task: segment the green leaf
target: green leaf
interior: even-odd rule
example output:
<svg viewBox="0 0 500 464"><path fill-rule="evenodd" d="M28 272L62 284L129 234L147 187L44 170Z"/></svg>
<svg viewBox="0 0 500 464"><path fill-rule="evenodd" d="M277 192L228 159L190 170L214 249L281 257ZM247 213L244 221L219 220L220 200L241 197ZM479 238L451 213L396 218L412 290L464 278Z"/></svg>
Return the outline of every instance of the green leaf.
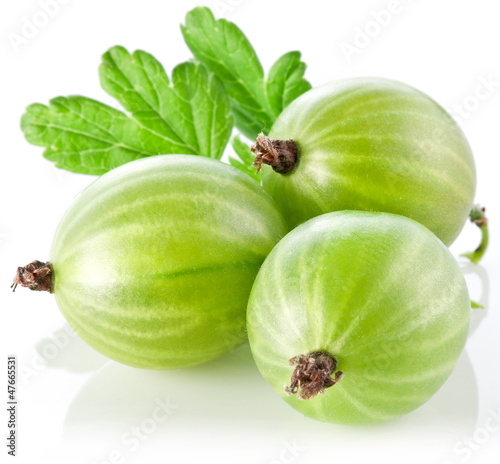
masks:
<svg viewBox="0 0 500 464"><path fill-rule="evenodd" d="M171 83L160 63L152 56L142 51L130 54L122 47L113 47L103 57L100 73L102 86L109 94L117 99L130 114L125 113L86 97L76 96L54 98L48 106L36 104L29 106L21 121L21 126L29 143L45 147L44 156L61 168L75 172L100 175L126 162L147 156L178 153L199 155L220 159L231 133L233 123L229 100L219 79L201 64L183 63L174 69Z"/></svg>
<svg viewBox="0 0 500 464"><path fill-rule="evenodd" d="M267 82L260 62L247 38L237 26L224 19L216 20L210 10L205 7L199 7L190 11L186 17L186 24L181 26L184 39L197 60L204 64L221 79L231 100L233 112L237 128L250 139L255 139L259 132L268 133L277 116L281 113L282 109L301 94L312 87L303 77L306 65L300 60L300 52L292 52L284 55L273 65Z"/></svg>
<svg viewBox="0 0 500 464"><path fill-rule="evenodd" d="M55 162L56 166L73 172L100 175L115 167L130 161L164 152L165 143L163 138L147 130L134 120L118 110L91 99L79 96L53 98L49 105L33 104L29 106L21 121L21 126L27 140L34 145L46 147L44 156L51 161Z"/></svg>
<svg viewBox="0 0 500 464"><path fill-rule="evenodd" d="M237 168L251 177L260 183L260 174L256 172L256 167L252 166L255 156L251 151L248 145L243 142L238 136L234 136L232 140L232 147L237 155L231 154L229 156L229 161L231 165Z"/></svg>
<svg viewBox="0 0 500 464"><path fill-rule="evenodd" d="M218 78L201 65L193 63L182 63L173 70L172 85L162 66L152 55L140 50L130 54L125 48L117 46L104 53L100 71L101 85L109 94L118 100L127 111L145 126L169 139L171 143L184 153L190 153L219 159L222 155L231 133L233 122L230 113L229 102L222 84Z"/></svg>
<svg viewBox="0 0 500 464"><path fill-rule="evenodd" d="M279 115L286 106L302 94L311 89L311 84L303 78L307 66L301 60L301 56L300 52L294 51L285 54L277 60L270 70L267 82L267 93L270 105L275 114Z"/></svg>
<svg viewBox="0 0 500 464"><path fill-rule="evenodd" d="M216 21L211 11L204 7L198 7L187 14L185 26L181 26L184 39L196 58L223 80L227 92L231 98L237 127L246 135L252 136L264 129L269 129L273 122L269 115L270 111L265 94L264 77L264 72L252 46L239 28L232 23L224 19Z"/></svg>

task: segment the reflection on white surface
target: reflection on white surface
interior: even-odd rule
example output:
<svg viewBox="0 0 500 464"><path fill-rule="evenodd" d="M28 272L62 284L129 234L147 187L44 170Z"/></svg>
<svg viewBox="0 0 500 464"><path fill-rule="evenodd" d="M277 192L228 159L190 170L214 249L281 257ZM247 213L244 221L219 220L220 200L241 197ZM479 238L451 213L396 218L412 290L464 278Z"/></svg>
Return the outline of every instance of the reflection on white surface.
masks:
<svg viewBox="0 0 500 464"><path fill-rule="evenodd" d="M473 309L471 313L471 325L469 333L471 334L475 332L478 327L487 316L487 312L491 311L490 304L490 283L488 273L484 267L480 264L476 265L468 261L461 264L461 269L468 284L471 299L481 304L485 308L481 309Z"/></svg>
<svg viewBox="0 0 500 464"><path fill-rule="evenodd" d="M240 462L273 462L273 449L281 446L283 455L293 456L293 452L307 454L306 462L335 445L337 455L353 455L353 446L359 440L376 448L377 444L397 439L397 446L435 446L444 457L460 437L472 434L476 426L478 411L478 391L473 369L468 355L464 352L453 373L441 390L427 403L416 411L393 422L369 427L349 427L320 423L303 417L279 399L261 377L246 346L223 358L208 364L184 370L172 371L146 371L111 363L96 372L75 397L67 412L64 428L64 443L70 443L77 455L84 454L88 462L109 462L109 456L120 456L124 462L135 462L158 445L175 453L182 452L188 463L199 455L194 443L202 447L205 453L230 453L233 445L244 451ZM362 456L366 450L358 450Z"/></svg>
<svg viewBox="0 0 500 464"><path fill-rule="evenodd" d="M94 372L110 360L89 347L66 323L59 329L55 331L50 335L38 341L35 345L35 350L40 360L44 362L46 368L57 368L66 370L77 373Z"/></svg>

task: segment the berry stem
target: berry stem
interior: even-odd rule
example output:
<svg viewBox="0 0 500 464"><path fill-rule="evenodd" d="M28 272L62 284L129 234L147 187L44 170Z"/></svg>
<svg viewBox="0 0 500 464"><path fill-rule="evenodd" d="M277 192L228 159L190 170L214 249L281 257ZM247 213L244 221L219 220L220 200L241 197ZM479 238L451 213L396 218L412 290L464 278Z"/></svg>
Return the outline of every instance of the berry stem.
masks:
<svg viewBox="0 0 500 464"><path fill-rule="evenodd" d="M478 302L471 300L471 308L474 309L484 309L484 306Z"/></svg>
<svg viewBox="0 0 500 464"><path fill-rule="evenodd" d="M257 136L256 143L249 149L256 155L253 166L257 166L257 173L261 170L262 164L270 165L274 171L280 174L286 174L292 172L296 167L298 159L298 145L292 140L288 140L272 139L262 133Z"/></svg>
<svg viewBox="0 0 500 464"><path fill-rule="evenodd" d="M10 287L15 291L18 285L37 291L45 291L52 292L53 284L53 277L52 266L48 261L46 263L36 260L23 267L18 267L13 283Z"/></svg>
<svg viewBox="0 0 500 464"><path fill-rule="evenodd" d="M478 264L487 250L489 239L488 220L485 214L485 208L478 205L475 205L472 209L469 215L470 221L476 225L480 229L481 233L481 241L478 247L472 252L464 253L460 255L465 257L475 264Z"/></svg>
<svg viewBox="0 0 500 464"><path fill-rule="evenodd" d="M296 366L291 378L291 385L285 387L285 391L290 394L296 394L299 399L309 400L319 394L323 394L325 389L334 385L340 381L343 377L343 372L337 371L332 379L332 377L337 367L337 360L329 354L323 351L315 351L310 353L296 356L289 360L289 364Z"/></svg>

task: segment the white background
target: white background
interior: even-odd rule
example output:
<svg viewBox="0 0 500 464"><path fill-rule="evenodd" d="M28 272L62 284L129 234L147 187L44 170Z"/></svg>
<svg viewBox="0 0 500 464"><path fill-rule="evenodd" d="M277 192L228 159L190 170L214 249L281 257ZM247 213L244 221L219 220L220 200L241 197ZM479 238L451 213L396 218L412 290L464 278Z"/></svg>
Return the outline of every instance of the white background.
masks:
<svg viewBox="0 0 500 464"><path fill-rule="evenodd" d="M19 366L18 462L84 463L141 462L294 463L337 462L345 464L372 462L449 464L464 463L496 464L500 455L500 318L499 268L500 248L496 231L499 217L500 47L499 9L496 0L420 0L296 1L224 0L207 4L219 6L216 14L236 22L250 38L266 69L285 51L300 49L308 66L307 78L316 85L335 79L369 75L398 79L421 89L457 115L476 156L478 175L477 200L488 205L493 243L481 266L464 266L472 298L481 301L487 309L473 311L473 323L467 347L451 378L434 398L418 410L392 423L369 427L343 427L306 420L280 400L260 376L246 347L210 364L182 371L142 371L111 362L85 345L69 330L51 295L20 289L14 294L8 289L16 267L35 259L46 260L56 225L73 198L93 178L57 170L41 156L42 149L27 144L19 128L19 119L28 103L45 102L58 95L80 94L116 105L99 87L97 69L101 54L116 43L152 52L170 72L174 65L191 57L179 31L179 24L197 1L68 0L27 42L15 47L12 34L22 34L22 25L42 11L38 0L9 1L2 4L0 18L2 62L0 93L1 134L0 187L0 281L2 348L0 370L6 372L6 355L17 354ZM456 255L475 247L479 234L469 223L451 250ZM2 406L1 437L7 436L6 411ZM344 52L347 46L359 46L355 55ZM393 5L394 14L379 14ZM7 402L5 384L0 398ZM7 455L3 439L1 454Z"/></svg>

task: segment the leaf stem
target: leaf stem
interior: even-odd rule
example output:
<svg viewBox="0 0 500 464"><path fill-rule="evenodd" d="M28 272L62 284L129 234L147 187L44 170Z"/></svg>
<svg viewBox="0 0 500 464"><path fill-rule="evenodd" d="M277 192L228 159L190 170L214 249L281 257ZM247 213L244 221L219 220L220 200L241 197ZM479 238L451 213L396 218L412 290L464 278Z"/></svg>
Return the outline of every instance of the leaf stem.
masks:
<svg viewBox="0 0 500 464"><path fill-rule="evenodd" d="M489 237L488 220L485 214L486 208L478 205L475 205L472 209L469 215L470 221L476 225L480 229L481 233L481 241L478 247L474 251L466 253L461 254L461 256L465 257L475 264L478 264L484 255L487 249L489 241Z"/></svg>

